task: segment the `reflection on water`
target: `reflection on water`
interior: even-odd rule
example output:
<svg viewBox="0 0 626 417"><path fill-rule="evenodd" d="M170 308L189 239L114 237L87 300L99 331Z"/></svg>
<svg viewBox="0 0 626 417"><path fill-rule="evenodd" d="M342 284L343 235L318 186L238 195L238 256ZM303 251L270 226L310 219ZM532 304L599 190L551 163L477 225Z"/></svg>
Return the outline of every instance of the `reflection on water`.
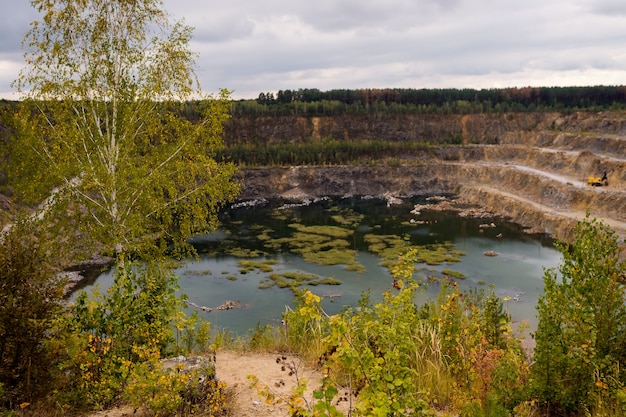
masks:
<svg viewBox="0 0 626 417"><path fill-rule="evenodd" d="M344 306L355 306L364 291L370 290L372 300L380 300L382 292L391 288L392 279L387 269L380 265L381 257L369 251L364 238L365 234L394 235L401 236L412 245L427 245L452 241L457 249L465 253L459 263L435 265L418 264L417 278L424 281L423 291L418 298L418 303L436 295L439 289L438 282L426 284L428 276L441 276L443 268L461 272L468 278L456 281L463 290L475 287L487 289L492 283L498 295L509 299L505 303L515 321L527 321L532 329L536 326L535 307L537 298L542 289L543 269L557 266L562 257L547 237L528 237L515 225L495 220L495 228L480 228L484 220L461 218L452 214L425 211L418 216L410 214L413 204L423 202L415 199L389 207L382 199L350 199L324 200L305 206L285 207L277 200L260 206L234 208L223 213L220 230L207 236L198 236L193 242L200 252L200 259L187 261L177 272L182 290L194 304L214 308L229 300L236 300L244 306L240 309L203 313L215 328L225 328L244 335L258 324L280 323L282 311L294 301L291 289L274 286L266 289L258 288L272 274L297 272L335 278L341 281L339 286L311 285L310 290L324 298L323 304L329 313L339 312ZM302 257L272 243L296 232L288 225L296 222L305 225L340 225L350 229L349 246L357 252L356 260L366 272L349 271L344 265L320 265L304 261ZM243 273L237 263L242 259L228 254L243 251L260 254L255 260L275 259L270 272L256 269ZM97 282L104 288L110 284L111 273L101 275ZM488 257L483 254L487 251L496 251L500 256Z"/></svg>

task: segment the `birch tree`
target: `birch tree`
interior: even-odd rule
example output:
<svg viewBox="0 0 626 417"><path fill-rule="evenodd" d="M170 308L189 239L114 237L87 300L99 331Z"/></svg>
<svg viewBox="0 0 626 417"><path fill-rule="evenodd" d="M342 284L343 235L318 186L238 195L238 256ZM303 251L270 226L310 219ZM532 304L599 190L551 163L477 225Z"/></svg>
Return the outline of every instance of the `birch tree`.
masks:
<svg viewBox="0 0 626 417"><path fill-rule="evenodd" d="M214 95L204 95L194 72L195 55L189 48L193 30L181 21L175 21L164 11L160 0L30 0L43 19L33 22L23 42L26 64L15 84L23 99L8 169L18 197L39 205L40 215L49 217L69 244L78 242L86 249L109 249L117 256L129 252L153 255L172 242L183 243L188 236L209 230L215 225L217 209L239 191L233 179L235 168L232 164L215 162L215 153L221 146L222 125L228 118L229 92L223 89ZM194 121L181 116L190 102L196 111Z"/></svg>

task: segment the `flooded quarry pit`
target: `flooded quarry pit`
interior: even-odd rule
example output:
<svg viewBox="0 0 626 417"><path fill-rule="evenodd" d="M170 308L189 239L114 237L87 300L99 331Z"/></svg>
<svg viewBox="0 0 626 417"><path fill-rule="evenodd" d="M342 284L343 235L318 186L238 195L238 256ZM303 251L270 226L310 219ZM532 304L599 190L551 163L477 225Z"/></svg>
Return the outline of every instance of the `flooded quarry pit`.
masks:
<svg viewBox="0 0 626 417"><path fill-rule="evenodd" d="M536 327L535 306L543 287L543 269L557 266L562 258L547 235L527 235L520 226L496 217L483 218L465 217L460 213L434 208L446 202L447 197L422 197L392 200L372 197L324 198L298 203L277 199L235 204L222 212L220 228L209 235L199 236L192 239L200 258L186 260L175 272L180 278L181 291L188 296L189 308L197 310L211 322L213 330L220 329L243 335L258 326L281 323L282 313L294 303L294 290L307 288L322 298L324 307L330 315L346 307L354 307L366 291L374 302L381 299L384 290L394 291L388 266L410 247L419 247L414 276L422 288L416 301L418 305L437 295L443 282L456 284L463 290L492 288L503 299L516 324L526 322L532 330ZM112 283L112 271L100 275L95 282L104 290Z"/></svg>

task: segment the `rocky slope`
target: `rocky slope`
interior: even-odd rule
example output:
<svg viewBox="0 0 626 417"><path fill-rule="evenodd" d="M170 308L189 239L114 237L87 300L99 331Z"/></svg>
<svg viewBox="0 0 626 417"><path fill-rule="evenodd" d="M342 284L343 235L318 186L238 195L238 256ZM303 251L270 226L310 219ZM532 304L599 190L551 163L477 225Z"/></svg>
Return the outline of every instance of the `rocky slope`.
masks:
<svg viewBox="0 0 626 417"><path fill-rule="evenodd" d="M560 239L568 240L576 221L583 218L586 212L607 222L619 235L626 236L626 113L621 112L561 114L557 113L477 114L466 115L376 114L317 116L233 117L226 126L225 139L227 143L253 142L267 143L289 141L297 142L332 138L338 140L383 139L393 141L409 141L428 142L432 145L417 154L400 156L389 162L381 160L378 165L269 168L244 169L241 174L244 185L242 200L281 197L297 200L323 196L368 195L404 196L422 194L454 194L485 209L499 214L536 231L546 232ZM587 187L587 176L600 176L607 171L609 187ZM0 194L0 225L9 221L10 201ZM442 145L450 142L461 142L458 146Z"/></svg>
<svg viewBox="0 0 626 417"><path fill-rule="evenodd" d="M516 115L481 115L453 116L439 120L438 134L450 134L458 130L462 136L464 145L435 147L416 157L406 158L400 163L386 164L384 160L377 166L337 166L246 169L241 174L245 186L242 199L280 197L298 200L322 196L375 195L407 196L421 194L450 193L523 225L536 232L544 232L566 241L570 239L573 226L588 213L608 223L623 238L626 234L626 114L618 113L558 115L537 113ZM415 122L405 126L406 133L398 134L397 121L386 121L388 131L393 131L404 139L418 135ZM607 171L609 187L589 187L586 183L588 176L600 176ZM322 122L311 122L309 137L315 136L315 129L321 130ZM350 131L343 136L361 137L358 131ZM347 122L326 120L324 126ZM276 136L269 135L259 140L273 141ZM265 132L264 121L257 134ZM298 130L307 123L296 123ZM434 121L428 129L436 129Z"/></svg>

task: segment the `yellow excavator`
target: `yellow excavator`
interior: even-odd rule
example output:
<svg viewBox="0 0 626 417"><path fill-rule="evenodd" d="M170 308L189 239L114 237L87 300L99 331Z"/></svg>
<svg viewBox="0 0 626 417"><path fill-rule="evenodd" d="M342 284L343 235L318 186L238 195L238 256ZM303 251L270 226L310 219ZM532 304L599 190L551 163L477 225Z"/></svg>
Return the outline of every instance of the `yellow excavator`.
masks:
<svg viewBox="0 0 626 417"><path fill-rule="evenodd" d="M608 186L608 180L606 171L605 171L602 177L599 177L589 176L587 180L587 185L593 187L604 186Z"/></svg>

